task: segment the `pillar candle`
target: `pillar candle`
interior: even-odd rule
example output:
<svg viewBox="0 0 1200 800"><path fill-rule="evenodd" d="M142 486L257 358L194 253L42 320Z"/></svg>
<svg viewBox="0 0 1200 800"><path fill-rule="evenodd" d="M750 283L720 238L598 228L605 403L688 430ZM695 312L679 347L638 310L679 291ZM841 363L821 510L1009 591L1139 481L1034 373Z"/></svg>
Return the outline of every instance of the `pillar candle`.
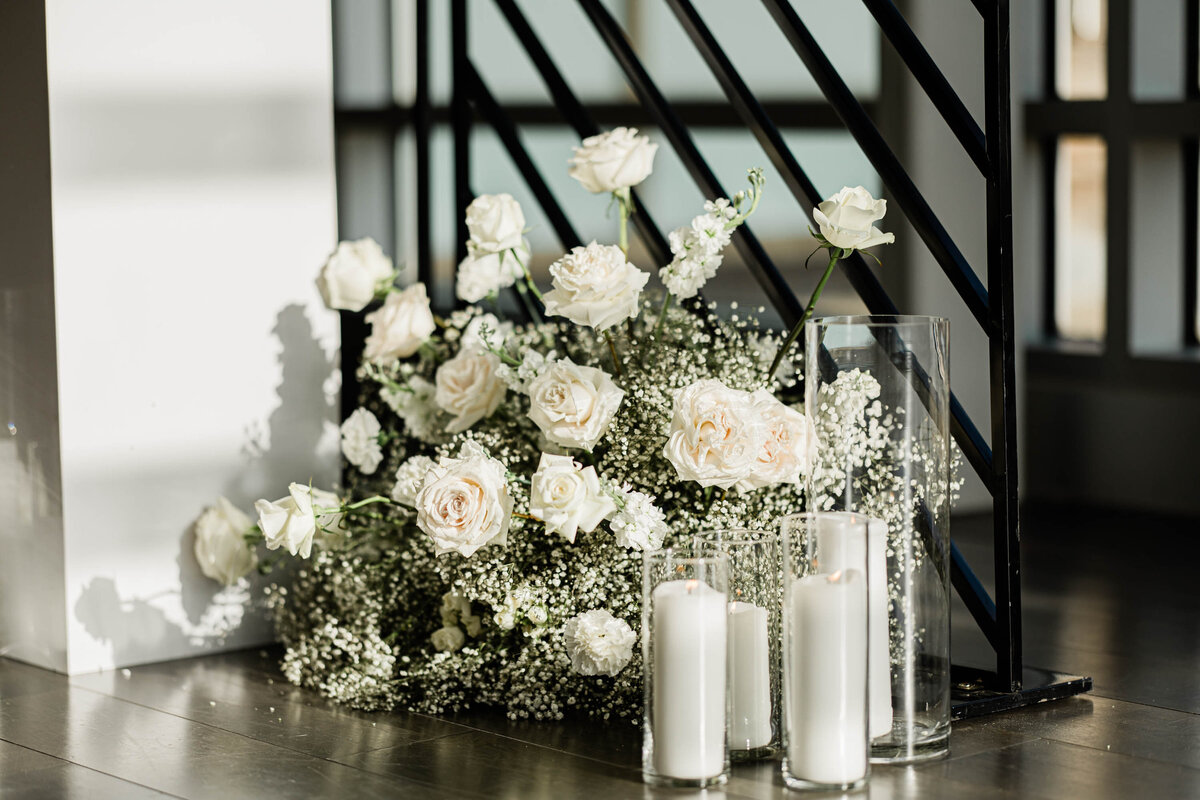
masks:
<svg viewBox="0 0 1200 800"><path fill-rule="evenodd" d="M730 723L729 744L732 749L753 749L768 746L772 740L771 711L770 670L768 639L768 613L766 609L749 602L734 602L729 605L729 651Z"/></svg>

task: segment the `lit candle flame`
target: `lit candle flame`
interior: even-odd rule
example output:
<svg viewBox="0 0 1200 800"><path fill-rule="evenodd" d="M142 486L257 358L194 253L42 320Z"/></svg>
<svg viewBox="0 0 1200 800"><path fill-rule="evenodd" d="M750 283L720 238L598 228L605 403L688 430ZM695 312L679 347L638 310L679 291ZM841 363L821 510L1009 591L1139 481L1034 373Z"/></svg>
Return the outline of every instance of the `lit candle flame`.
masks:
<svg viewBox="0 0 1200 800"><path fill-rule="evenodd" d="M692 593L699 584L698 580L693 579L686 581L685 587L688 592Z"/></svg>
<svg viewBox="0 0 1200 800"><path fill-rule="evenodd" d="M834 583L840 582L843 574L843 570L838 570L830 575L827 582Z"/></svg>

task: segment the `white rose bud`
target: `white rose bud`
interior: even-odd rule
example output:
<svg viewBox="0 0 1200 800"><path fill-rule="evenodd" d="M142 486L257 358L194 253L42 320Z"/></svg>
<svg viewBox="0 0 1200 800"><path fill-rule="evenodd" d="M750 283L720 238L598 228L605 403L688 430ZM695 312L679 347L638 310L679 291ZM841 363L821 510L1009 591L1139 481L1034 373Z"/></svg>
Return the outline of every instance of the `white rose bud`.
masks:
<svg viewBox="0 0 1200 800"><path fill-rule="evenodd" d="M245 534L249 532L253 524L249 517L222 496L217 498L215 505L205 510L194 524L194 554L204 576L231 586L257 566L257 555L245 540Z"/></svg>
<svg viewBox="0 0 1200 800"><path fill-rule="evenodd" d="M369 237L357 240L341 242L322 268L316 282L327 308L360 312L374 297L377 291L386 287L393 275L392 260L384 254L379 244Z"/></svg>
<svg viewBox="0 0 1200 800"><path fill-rule="evenodd" d="M442 652L453 652L459 650L465 644L466 638L465 634L462 629L456 626L446 626L434 632L431 636L431 641L435 649Z"/></svg>
<svg viewBox="0 0 1200 800"><path fill-rule="evenodd" d="M364 357L372 362L385 363L413 355L437 328L430 307L430 303L423 283L416 283L402 291L389 293L382 307L364 317L372 327L370 335L365 340Z"/></svg>
<svg viewBox="0 0 1200 800"><path fill-rule="evenodd" d="M447 433L457 433L465 430L479 420L494 413L507 393L507 385L500 372L500 360L494 355L483 350L465 349L439 367L435 376L436 391L435 400L438 406L455 417L446 426Z"/></svg>
<svg viewBox="0 0 1200 800"><path fill-rule="evenodd" d="M528 265L530 257L529 243L523 240L512 249L495 252L482 251L470 244L467 257L459 264L456 279L456 294L459 299L469 303L476 303L504 288L512 286L523 274L522 264Z"/></svg>
<svg viewBox="0 0 1200 800"><path fill-rule="evenodd" d="M498 627L504 630L512 630L516 624L516 618L514 612L508 609L504 609L496 614L494 618Z"/></svg>
<svg viewBox="0 0 1200 800"><path fill-rule="evenodd" d="M348 462L357 467L364 474L373 474L382 460L382 451L379 441L381 425L373 413L367 409L359 407L340 426L342 452Z"/></svg>
<svg viewBox="0 0 1200 800"><path fill-rule="evenodd" d="M470 244L480 253L494 253L518 247L522 244L522 237L525 226L525 218L517 201L509 193L508 194L482 195L475 198L466 210L466 224L468 231Z"/></svg>
<svg viewBox="0 0 1200 800"><path fill-rule="evenodd" d="M593 465L583 468L570 457L543 453L537 470L532 477L530 489L530 512L544 520L547 534L557 533L573 544L578 531L591 532L606 518L617 510L613 499L601 490L599 479Z"/></svg>
<svg viewBox="0 0 1200 800"><path fill-rule="evenodd" d="M569 175L579 181L589 192L596 193L617 192L640 184L652 171L654 155L658 147L645 136L639 136L636 128L619 127L610 131L585 138L579 147L574 148L574 156L570 161Z"/></svg>
<svg viewBox="0 0 1200 800"><path fill-rule="evenodd" d="M749 393L728 388L718 380L708 379L692 383L676 394L668 442L664 448L664 456L674 465L680 479L697 481L703 486L718 486L726 489L749 476L762 449L765 431L757 416Z"/></svg>
<svg viewBox="0 0 1200 800"><path fill-rule="evenodd" d="M886 212L886 200L873 198L865 188L859 186L854 188L845 187L835 195L819 204L813 211L813 216L819 227L821 235L835 248L860 250L881 244L894 243L894 234L881 232L873 223L883 218Z"/></svg>
<svg viewBox="0 0 1200 800"><path fill-rule="evenodd" d="M418 527L433 539L437 555L456 551L467 558L487 544L506 544L513 503L506 484L506 469L502 463L487 456L476 443L466 442L457 459L444 459L431 469L416 500Z"/></svg>
<svg viewBox="0 0 1200 800"><path fill-rule="evenodd" d="M773 485L799 482L804 471L805 456L808 439L808 423L805 415L783 404L768 391L759 388L751 395L754 411L764 424L766 431L761 449L748 477L738 482L735 487L742 492Z"/></svg>
<svg viewBox="0 0 1200 800"><path fill-rule="evenodd" d="M637 636L625 621L615 617L606 610L592 610L570 619L564 627L564 641L574 672L589 676L599 675L616 676L632 659L632 649L637 640Z"/></svg>
<svg viewBox="0 0 1200 800"><path fill-rule="evenodd" d="M527 613L527 617L531 623L538 626L545 625L548 620L548 612L544 606L539 605L531 608Z"/></svg>
<svg viewBox="0 0 1200 800"><path fill-rule="evenodd" d="M639 269L628 261L619 247L611 245L600 245L593 241L585 247L576 247L549 268L554 289L544 295L546 315L563 316L578 324L604 330L638 314L640 293L649 279L649 273Z"/></svg>
<svg viewBox="0 0 1200 800"><path fill-rule="evenodd" d="M314 540L324 543L334 541L345 532L341 526L343 514L337 513L318 512L318 509L333 509L340 508L341 503L336 494L293 482L289 487L289 496L273 502L262 499L256 501L255 506L267 548L273 550L283 547L292 555L309 558Z"/></svg>
<svg viewBox="0 0 1200 800"><path fill-rule="evenodd" d="M528 415L540 428L548 440L560 446L579 448L590 451L604 434L620 406L624 393L605 372L596 368L575 365L569 358L563 358L542 370L529 386L530 408Z"/></svg>

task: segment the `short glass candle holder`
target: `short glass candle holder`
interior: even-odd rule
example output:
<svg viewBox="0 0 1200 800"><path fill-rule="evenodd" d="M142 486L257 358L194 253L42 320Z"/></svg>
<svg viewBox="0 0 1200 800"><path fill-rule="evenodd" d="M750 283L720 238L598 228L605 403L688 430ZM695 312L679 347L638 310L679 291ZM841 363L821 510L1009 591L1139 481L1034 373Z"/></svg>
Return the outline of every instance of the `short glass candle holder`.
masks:
<svg viewBox="0 0 1200 800"><path fill-rule="evenodd" d="M868 697L868 600L867 519L855 516L814 513L786 516L781 523L781 545L784 577L783 640L784 781L790 788L846 791L864 786L869 776Z"/></svg>
<svg viewBox="0 0 1200 800"><path fill-rule="evenodd" d="M745 529L720 529L701 532L695 537L695 546L703 552L726 555L729 562L729 735L730 756L733 762L767 759L777 754L781 747L781 685L782 583L778 533Z"/></svg>
<svg viewBox="0 0 1200 800"><path fill-rule="evenodd" d="M642 632L645 698L643 777L651 785L700 788L724 783L728 780L730 759L727 739L728 561L726 555L701 552L693 548L671 548L643 554Z"/></svg>

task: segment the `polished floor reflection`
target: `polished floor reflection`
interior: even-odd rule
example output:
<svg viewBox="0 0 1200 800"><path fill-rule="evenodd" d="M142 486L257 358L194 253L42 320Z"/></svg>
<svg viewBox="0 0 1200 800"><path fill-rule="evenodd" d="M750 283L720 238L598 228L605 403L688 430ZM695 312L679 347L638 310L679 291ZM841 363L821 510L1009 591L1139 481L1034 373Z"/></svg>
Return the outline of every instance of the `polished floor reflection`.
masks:
<svg viewBox="0 0 1200 800"><path fill-rule="evenodd" d="M191 798L412 797L593 798L658 797L639 782L640 730L634 725L513 723L496 714L471 713L443 719L404 713L371 715L341 709L282 680L272 652L250 651L69 678L0 658L0 798L133 798L171 796ZM1200 560L1197 522L1057 511L1026 513L1024 588L1027 661L1033 665L1094 677L1096 689L1089 695L955 724L950 758L912 768L877 768L862 798L1200 798L1200 596L1193 573ZM737 766L722 796L737 798L797 797L781 786L776 763ZM982 573L990 550L987 519L955 519L955 539ZM963 611L955 616L955 661L985 665L986 649ZM661 792L665 797L690 797L689 793Z"/></svg>

